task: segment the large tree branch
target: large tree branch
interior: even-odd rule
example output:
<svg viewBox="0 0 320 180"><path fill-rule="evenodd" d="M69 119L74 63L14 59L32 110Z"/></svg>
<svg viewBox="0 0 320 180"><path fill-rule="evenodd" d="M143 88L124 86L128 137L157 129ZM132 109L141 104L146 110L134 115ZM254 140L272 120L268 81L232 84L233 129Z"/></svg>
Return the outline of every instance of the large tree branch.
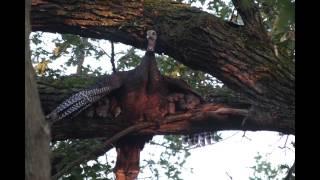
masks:
<svg viewBox="0 0 320 180"><path fill-rule="evenodd" d="M190 133L204 131L209 131L223 129L239 129L240 126L244 130L259 130L259 126L262 127L265 131L269 128L273 130L275 127L271 124L265 124L266 121L259 122L259 125L257 123L255 119L250 119L244 124L242 124L244 117L248 116L248 111L243 109L227 108L222 105L205 104L200 107L189 112L173 115L167 117L159 121L151 122L141 122L129 127L126 129L119 132L115 132L114 131L115 135L109 135L110 138L105 141L102 146L96 148L90 152L74 161L63 167L63 169L58 170L58 173L53 176L55 180L62 175L67 172L73 167L84 162L97 157L101 155L106 152L113 147L112 144L122 137L126 135L138 135L171 134ZM113 131L112 128L108 130ZM278 131L282 131L280 128ZM81 129L78 131L82 131Z"/></svg>
<svg viewBox="0 0 320 180"><path fill-rule="evenodd" d="M207 104L194 110L194 111L168 116L164 119L158 120L162 122L159 126L154 129L150 129L139 132L140 135L171 134L184 134L207 131L228 130L253 130L251 131L262 130L279 131L288 134L294 134L294 129L289 128L284 124L280 124L267 118L263 119L252 119L248 120L242 125L247 113L248 109L237 109L219 104ZM85 112L72 120L58 123L52 126L52 140L60 140L76 138L81 138L110 137L118 131L131 125L119 122L115 119L105 119L98 117L87 117L86 112ZM235 111L239 114L234 114Z"/></svg>
<svg viewBox="0 0 320 180"><path fill-rule="evenodd" d="M289 124L294 130L295 110L295 79L294 62L290 59L276 56L269 42L252 34L248 28L232 25L219 19L212 15L187 5L166 0L160 1L147 0L143 1L91 1L87 0L79 1L50 0L39 3L33 2L32 11L32 27L34 31L41 31L78 34L87 37L107 39L141 48L145 47L145 31L151 28L156 30L159 34L156 50L159 54L163 52L192 68L207 72L216 77L232 89L245 94L254 106L263 113L284 124Z"/></svg>
<svg viewBox="0 0 320 180"><path fill-rule="evenodd" d="M247 115L247 111L243 110L227 108L218 108L208 106L204 108L209 112L204 113L195 111L167 117L158 122L144 122L138 123L127 128L117 133L106 140L103 144L99 146L82 156L64 166L62 169L56 169L55 168L56 172L51 179L57 179L75 166L80 164L86 161L96 158L111 149L116 141L125 136L131 134L131 135L160 134L162 133L167 134L168 130L173 133L176 133L180 131L185 131L191 128L186 128L181 122L189 119L195 122L200 121L204 119L218 119L219 121L224 121L226 119L231 119L227 116L239 116L243 117ZM198 128L193 130L197 131L201 131L205 128L201 127L196 127ZM179 124L179 131L174 129L178 128L173 125L177 123ZM213 109L215 111L209 111ZM224 122L221 123L225 124Z"/></svg>
<svg viewBox="0 0 320 180"><path fill-rule="evenodd" d="M176 113L158 121L161 122L158 127L142 131L138 134L150 135L159 134L186 134L195 132L221 130L265 130L278 131L290 134L294 134L294 129L290 128L290 124L283 124L265 116L261 119L255 119L255 117L249 117L244 123L243 121L249 110L250 104L242 98L234 98L237 96L233 94L225 94L223 98L223 92L218 96L212 95L214 103L207 103L189 111ZM98 103L80 114L75 119L62 121L57 123L52 126L52 140L60 140L76 138L85 139L85 138L110 137L116 133L131 125L129 122L118 121L110 116L95 114L91 112L96 112L100 105ZM42 82L39 85L40 98L42 103L43 111L47 114L65 99L72 94L80 90L81 89L70 89L69 86L70 80L65 78L66 82L60 81L60 85L56 81L50 82L56 86L56 87L51 86ZM98 79L98 78L89 79L88 76L85 80L92 83ZM80 85L82 80L77 80ZM230 101L230 96L233 101Z"/></svg>

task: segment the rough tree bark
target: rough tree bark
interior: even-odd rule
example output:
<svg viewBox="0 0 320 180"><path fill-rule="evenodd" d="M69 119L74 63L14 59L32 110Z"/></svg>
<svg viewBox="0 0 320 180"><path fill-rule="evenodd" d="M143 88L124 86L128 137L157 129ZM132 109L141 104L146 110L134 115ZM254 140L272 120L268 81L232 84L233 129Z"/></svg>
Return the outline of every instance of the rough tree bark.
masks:
<svg viewBox="0 0 320 180"><path fill-rule="evenodd" d="M212 110L215 111L224 108L230 108L241 109L244 111L248 111L250 104L247 99L231 92L222 92L213 94L215 103L207 103L190 112L186 112L183 114L178 114L173 116L169 116L167 120L173 120L169 123L163 120L163 125L157 128L139 131L142 134L182 134L207 130L213 131L218 130L270 130L282 132L288 134L294 134L294 132L282 129L267 121L263 124L254 120L256 119L248 119L246 125L241 125L246 114L244 113L234 117L227 118L222 121L221 119L199 118L200 112L208 112ZM80 114L77 118L69 121L62 121L57 123L52 126L52 140L61 140L73 138L78 138L82 139L86 138L109 137L125 128L129 125L112 119L112 118L99 117L98 115L92 116L92 110L96 108L96 106L94 106ZM58 104L71 95L75 93L99 80L93 77L85 77L70 89L70 81L72 81L73 77L67 78L66 76L64 80L54 81L44 81L38 82L40 97L44 113L47 114L53 110ZM193 119L197 116L198 116L198 120ZM85 80L86 82L81 85ZM203 113L202 116L206 116Z"/></svg>
<svg viewBox="0 0 320 180"><path fill-rule="evenodd" d="M25 9L25 180L50 180L50 165L49 154L50 130L47 124L41 111L40 102L38 93L35 81L35 74L33 68L31 64L29 44L30 22L30 7L31 3L30 0L26 0Z"/></svg>
<svg viewBox="0 0 320 180"><path fill-rule="evenodd" d="M41 31L78 34L85 37L101 38L132 45L139 48L145 47L145 41L144 34L147 29L155 29L159 34L156 52L165 53L192 68L206 72L216 77L232 89L242 93L247 96L253 106L249 113L251 117L261 122L261 126L267 122L284 131L294 133L295 127L295 77L294 62L282 56L276 56L273 50L270 41L267 36L262 30L255 27L251 16L255 17L254 11L249 8L245 9L241 6L236 5L244 21L249 26L239 26L219 19L212 15L187 5L165 0L161 1L148 0L144 1L71 1L52 0L48 1L33 2L32 11L32 29ZM242 13L248 11L252 13Z"/></svg>

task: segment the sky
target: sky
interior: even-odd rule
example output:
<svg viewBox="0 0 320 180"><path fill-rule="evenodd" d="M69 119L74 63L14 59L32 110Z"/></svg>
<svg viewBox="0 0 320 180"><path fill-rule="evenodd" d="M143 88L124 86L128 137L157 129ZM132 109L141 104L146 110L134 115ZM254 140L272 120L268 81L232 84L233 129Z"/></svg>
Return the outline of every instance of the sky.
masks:
<svg viewBox="0 0 320 180"><path fill-rule="evenodd" d="M227 173L236 180L247 180L253 171L250 167L254 166L256 163L254 159L258 152L268 161L272 163L275 166L282 164L292 165L294 160L294 150L282 149L278 148L284 146L286 141L286 136L280 138L277 132L246 132L246 137L243 137L243 132L239 131L233 131L227 132L223 132L223 137L231 137L223 141L207 147L199 148L192 150L189 160L186 166L193 167L195 172L192 174L184 174L184 180L207 179L213 179L226 180L230 179L227 174ZM290 143L294 140L294 136L290 136L287 141L287 146L291 146ZM233 137L232 135L236 133Z"/></svg>
<svg viewBox="0 0 320 180"><path fill-rule="evenodd" d="M294 163L295 153L294 149L291 143L295 141L295 137L291 135L279 136L278 132L271 132L265 131L253 132L247 131L244 138L244 131L223 131L222 133L223 140L215 144L205 146L193 149L190 151L191 155L188 158L186 163L183 168L181 176L182 180L192 180L203 179L207 180L211 179L220 180L230 180L230 175L235 180L248 180L253 173L253 171L250 167L257 165L254 158L258 152L262 155L263 159L271 163L272 167L274 168L282 164L286 164L290 166ZM141 154L140 164L143 164L143 160L153 159L157 160L164 149L156 145L146 144ZM99 160L104 163L107 158L109 162L115 160L116 156L115 149L111 149L107 154L107 157L103 156ZM150 171L146 168L139 174L138 179L149 179L145 177L150 177ZM161 141L162 136L156 136L152 139L157 142ZM159 180L167 180L166 176L162 175ZM278 176L281 177L286 176L283 174ZM172 165L175 161L171 161ZM191 167L193 172L190 171ZM285 146L288 148L283 148Z"/></svg>
<svg viewBox="0 0 320 180"><path fill-rule="evenodd" d="M270 162L275 166L282 164L292 165L295 158L295 150L290 143L295 141L295 136L279 136L279 133L275 132L269 132L265 131L253 132L247 131L244 138L244 131L223 131L221 133L223 140L215 144L190 150L191 155L188 159L181 174L182 179L187 180L205 179L208 180L212 179L217 180L230 180L230 175L235 180L247 180L253 172L250 167L256 164L254 157L256 156L258 152L262 155L264 159ZM92 57L86 57L84 64L84 66L89 65L94 69L101 66L103 72L111 72L111 65L106 56L99 61L96 60ZM141 154L141 160L160 156L161 150L158 146L147 144ZM57 34L49 33L45 33L45 44L42 46L50 52L54 49L54 44L50 41L58 36ZM65 62L66 58L59 58L47 66L52 69L61 69L60 65L61 65ZM113 149L107 153L107 157L98 158L102 161L108 160L109 161L115 160L116 156L115 150ZM129 46L118 43L115 46L115 52L124 52L131 46ZM102 40L101 45L106 52L110 52L110 42ZM76 72L76 67L70 67L65 72L65 74L71 74ZM143 172L138 175L142 179L149 176L148 171ZM154 140L159 141L162 137L157 135ZM166 177L161 177L160 180L166 180ZM31 49L35 49L35 46L31 44ZM289 148L278 148L284 146L291 147ZM189 173L191 168L193 169L193 173ZM115 59L119 58L120 55L116 55Z"/></svg>

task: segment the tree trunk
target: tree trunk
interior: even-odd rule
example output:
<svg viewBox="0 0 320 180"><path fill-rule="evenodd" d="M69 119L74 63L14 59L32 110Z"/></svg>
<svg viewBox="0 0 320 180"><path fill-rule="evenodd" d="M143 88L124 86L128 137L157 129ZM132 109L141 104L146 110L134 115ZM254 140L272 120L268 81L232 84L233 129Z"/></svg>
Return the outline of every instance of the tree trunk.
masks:
<svg viewBox="0 0 320 180"><path fill-rule="evenodd" d="M50 1L33 2L32 11L32 29L42 31L77 34L87 37L106 39L127 44L140 48L146 47L145 32L149 29L155 29L159 35L156 51L160 53L165 53L191 68L206 72L216 77L232 89L242 93L249 99L252 106L249 115L262 124L267 122L284 131L288 130L292 133L295 129L295 73L293 60L275 54L269 39L263 30L256 30L250 13L240 12L245 22L245 26L239 26L222 20L212 15L187 5L165 0L161 1L150 0L140 1L74 1L48 0ZM241 10L242 6L236 6Z"/></svg>
<svg viewBox="0 0 320 180"><path fill-rule="evenodd" d="M44 117L41 111L40 103L35 81L35 76L33 68L31 64L29 44L30 22L30 1L26 0L25 9L25 74L25 180L49 180L50 178L49 144L50 130L44 119Z"/></svg>
<svg viewBox="0 0 320 180"><path fill-rule="evenodd" d="M82 47L84 48L80 49L79 56L76 57L78 58L77 61L78 61L77 64L77 68L76 73L77 75L81 75L82 73L82 69L85 58L85 51L86 45L88 42L88 38L81 38L81 43L85 45Z"/></svg>

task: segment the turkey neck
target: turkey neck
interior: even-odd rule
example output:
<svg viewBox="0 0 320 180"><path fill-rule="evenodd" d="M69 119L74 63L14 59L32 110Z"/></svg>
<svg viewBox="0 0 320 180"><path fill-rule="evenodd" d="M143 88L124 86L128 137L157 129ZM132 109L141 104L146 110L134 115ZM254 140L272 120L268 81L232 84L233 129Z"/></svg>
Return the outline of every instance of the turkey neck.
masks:
<svg viewBox="0 0 320 180"><path fill-rule="evenodd" d="M147 53L149 51L154 53L156 42L156 40L152 38L149 38L148 40Z"/></svg>
<svg viewBox="0 0 320 180"><path fill-rule="evenodd" d="M153 51L146 51L145 55L141 63L142 68L144 73L144 78L147 82L147 84L146 88L148 94L150 94L156 91L159 85L160 77L161 76L157 66L157 63L155 59L155 55Z"/></svg>

